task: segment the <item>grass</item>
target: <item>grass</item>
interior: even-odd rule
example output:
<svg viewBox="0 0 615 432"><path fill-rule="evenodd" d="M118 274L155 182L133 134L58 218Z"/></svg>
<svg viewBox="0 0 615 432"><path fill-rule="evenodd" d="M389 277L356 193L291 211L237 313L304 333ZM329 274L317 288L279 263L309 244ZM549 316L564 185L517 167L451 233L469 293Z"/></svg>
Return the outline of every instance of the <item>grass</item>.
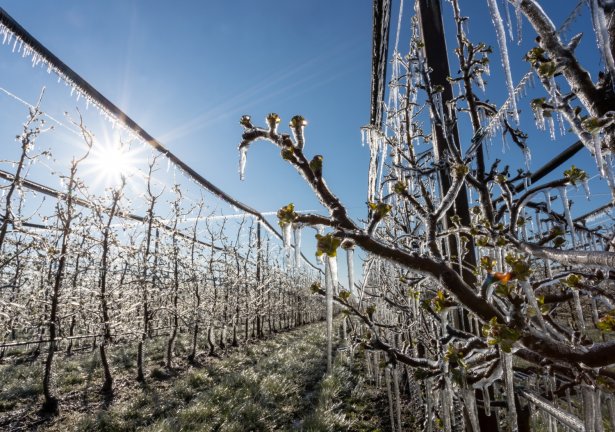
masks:
<svg viewBox="0 0 615 432"><path fill-rule="evenodd" d="M314 410L301 422L300 429L307 432L341 431L374 432L388 430L388 403L383 389L376 388L365 381L365 375L363 367L365 363L360 355L349 361L345 354L336 356L331 374L327 375L319 385Z"/></svg>
<svg viewBox="0 0 615 432"><path fill-rule="evenodd" d="M21 427L52 431L257 431L283 430L294 431L368 431L386 430L381 424L388 424L386 398L382 391L371 387L361 378L363 361L358 359L349 364L341 354L336 357L332 374L326 375L325 333L323 322L278 334L272 338L247 344L219 358L199 356L199 365L190 365L178 358L178 368L170 371L163 367L161 356L149 356L147 383L135 383L134 351L129 347L119 347L110 351L116 386L115 399L106 405L98 391L102 380L99 358L96 351L68 358L59 358L57 364L56 383L61 400L61 415L52 419L37 419L34 413L41 403L41 358L33 364L0 365L0 429ZM163 339L150 343L149 352L162 352L165 343Z"/></svg>

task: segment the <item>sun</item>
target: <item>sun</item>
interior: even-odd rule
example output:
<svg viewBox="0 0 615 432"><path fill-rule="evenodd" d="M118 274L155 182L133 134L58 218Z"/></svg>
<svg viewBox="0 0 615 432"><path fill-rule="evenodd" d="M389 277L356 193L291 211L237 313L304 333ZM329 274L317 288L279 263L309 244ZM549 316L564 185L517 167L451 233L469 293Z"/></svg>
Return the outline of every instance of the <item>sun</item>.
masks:
<svg viewBox="0 0 615 432"><path fill-rule="evenodd" d="M107 186L117 186L122 180L122 178L129 178L136 170L137 161L136 154L129 146L121 143L104 142L95 144L88 159L89 171L96 176L96 183L101 183Z"/></svg>

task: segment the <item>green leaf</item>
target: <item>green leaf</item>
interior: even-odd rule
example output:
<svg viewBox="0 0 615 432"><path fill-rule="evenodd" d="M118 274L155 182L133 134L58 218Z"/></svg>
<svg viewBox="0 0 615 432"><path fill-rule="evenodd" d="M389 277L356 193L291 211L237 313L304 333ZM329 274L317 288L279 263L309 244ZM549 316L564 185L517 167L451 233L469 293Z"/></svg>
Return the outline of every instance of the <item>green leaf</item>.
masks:
<svg viewBox="0 0 615 432"><path fill-rule="evenodd" d="M324 235L316 234L317 244L317 248L316 255L319 256L325 254L330 257L335 257L337 254L337 249L341 243L341 239L330 234Z"/></svg>
<svg viewBox="0 0 615 432"><path fill-rule="evenodd" d="M345 290L341 290L339 294L338 295L339 298L345 301L349 299L351 295L351 294L349 291Z"/></svg>
<svg viewBox="0 0 615 432"><path fill-rule="evenodd" d="M586 172L578 168L574 164L570 168L564 171L564 176L571 184L576 186L578 182L582 182L588 179Z"/></svg>
<svg viewBox="0 0 615 432"><path fill-rule="evenodd" d="M376 218L381 219L385 216L391 211L392 207L390 204L379 202L374 203L370 202L368 204L369 208L373 211L374 215Z"/></svg>
<svg viewBox="0 0 615 432"><path fill-rule="evenodd" d="M294 206L292 202L278 210L277 215L279 220L278 224L282 227L288 224L292 224L297 218L297 214L294 210Z"/></svg>
<svg viewBox="0 0 615 432"><path fill-rule="evenodd" d="M307 122L303 116L299 115L296 115L291 118L289 125L292 128L296 128L300 127L308 125L307 124Z"/></svg>

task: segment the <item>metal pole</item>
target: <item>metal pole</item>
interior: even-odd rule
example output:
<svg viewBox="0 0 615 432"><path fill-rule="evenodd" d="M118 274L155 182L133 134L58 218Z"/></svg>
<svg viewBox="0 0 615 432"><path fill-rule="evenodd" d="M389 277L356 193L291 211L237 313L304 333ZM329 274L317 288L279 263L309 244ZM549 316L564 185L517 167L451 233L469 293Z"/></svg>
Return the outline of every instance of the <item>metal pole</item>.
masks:
<svg viewBox="0 0 615 432"><path fill-rule="evenodd" d="M453 99L452 87L447 78L450 76L448 57L441 10L440 0L418 0L417 5L425 57L430 70L430 80L433 85L440 85L444 89L442 95L442 104L446 107L447 102ZM456 261L451 259L454 256L459 256L462 246L457 244L456 238L449 237L449 258L453 262L453 266L462 276L465 282L471 285L475 285L477 280L471 269L475 268L477 264L473 239L469 237L467 247L468 251L462 264L466 264L464 268L460 268ZM451 217L457 213L463 226L470 226L471 220L469 209L467 190L464 184L455 200L455 206L447 214L445 225L452 226ZM447 144L441 127L434 124L434 151L436 160L441 160L447 148ZM478 410L480 429L484 431L498 431L497 417L493 412L491 416L486 416L483 410ZM441 170L439 176L441 191L443 195L450 189L451 183L450 173L446 170ZM453 123L451 134L455 147L460 150L460 145L457 125ZM460 324L467 328L468 318L462 309L457 317ZM483 392L479 390L475 391L476 398L483 399Z"/></svg>
<svg viewBox="0 0 615 432"><path fill-rule="evenodd" d="M431 71L429 75L432 85L438 85L443 87L442 98L442 103L445 107L447 102L453 99L452 87L448 79L450 73L444 29L441 12L440 0L418 0L418 7L420 24L425 57ZM451 226L451 217L456 214L460 217L462 226L470 226L471 222L468 200L467 190L464 184L455 200L455 205L447 214L447 226ZM474 243L471 237L468 244L468 251L464 261L466 268L461 269L454 261L453 267L459 271L465 281L470 284L476 284L476 278L470 269L474 268L477 262L474 250ZM436 160L441 160L446 151L447 144L441 127L434 124L434 149ZM442 169L439 176L441 193L444 194L450 189L451 183L450 173ZM449 250L451 256L459 256L462 245L458 245L455 238L449 237ZM457 125L453 123L451 135L455 145L459 150L460 146Z"/></svg>
<svg viewBox="0 0 615 432"><path fill-rule="evenodd" d="M384 88L386 77L386 71L388 55L388 47L390 20L390 8L391 0L374 0L373 5L373 31L371 93L370 120L370 125L380 130L382 126L382 104L384 97Z"/></svg>

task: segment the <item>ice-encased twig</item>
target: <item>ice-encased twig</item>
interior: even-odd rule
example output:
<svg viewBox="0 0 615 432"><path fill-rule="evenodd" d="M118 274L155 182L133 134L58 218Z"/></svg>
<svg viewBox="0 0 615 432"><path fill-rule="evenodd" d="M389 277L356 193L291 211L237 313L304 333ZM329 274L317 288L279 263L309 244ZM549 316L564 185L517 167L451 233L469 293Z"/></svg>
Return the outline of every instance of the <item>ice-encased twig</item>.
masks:
<svg viewBox="0 0 615 432"><path fill-rule="evenodd" d="M577 432L583 432L585 428L581 419L552 405L549 401L527 390L520 389L518 393L530 402L537 408L548 413L560 422L573 430Z"/></svg>

